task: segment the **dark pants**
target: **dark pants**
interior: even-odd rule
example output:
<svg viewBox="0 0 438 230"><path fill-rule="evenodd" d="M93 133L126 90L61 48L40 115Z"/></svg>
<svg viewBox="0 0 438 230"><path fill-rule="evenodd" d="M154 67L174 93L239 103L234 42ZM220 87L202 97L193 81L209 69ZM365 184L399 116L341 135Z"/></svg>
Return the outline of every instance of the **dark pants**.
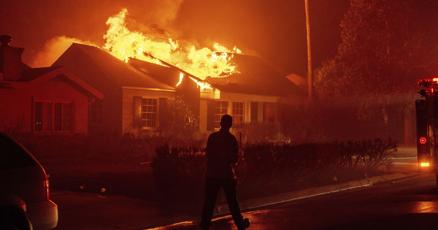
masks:
<svg viewBox="0 0 438 230"><path fill-rule="evenodd" d="M237 227L239 228L242 224L243 217L242 217L236 195L236 179L219 179L207 178L206 182L205 191L205 199L202 213L201 226L202 229L208 229L210 224L218 192L221 187L223 189L227 200L230 212Z"/></svg>

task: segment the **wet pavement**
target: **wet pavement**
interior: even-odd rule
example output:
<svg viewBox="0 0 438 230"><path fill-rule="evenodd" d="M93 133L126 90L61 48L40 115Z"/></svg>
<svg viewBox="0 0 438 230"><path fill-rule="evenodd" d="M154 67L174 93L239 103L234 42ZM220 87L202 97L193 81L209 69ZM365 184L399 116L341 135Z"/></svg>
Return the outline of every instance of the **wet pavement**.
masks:
<svg viewBox="0 0 438 230"><path fill-rule="evenodd" d="M251 222L250 229L356 229L438 229L438 190L435 184L435 178L431 173L409 179L376 185L370 188L322 196L314 198L292 202L288 204L280 205L265 209L246 212L245 216L250 218ZM235 229L230 216L215 219L210 229ZM197 229L195 224L182 223L160 229Z"/></svg>

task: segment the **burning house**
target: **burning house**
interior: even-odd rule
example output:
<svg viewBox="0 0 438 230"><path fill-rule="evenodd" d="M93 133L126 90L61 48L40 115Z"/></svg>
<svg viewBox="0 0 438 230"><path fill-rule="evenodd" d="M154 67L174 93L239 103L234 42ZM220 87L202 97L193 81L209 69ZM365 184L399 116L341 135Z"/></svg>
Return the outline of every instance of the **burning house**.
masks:
<svg viewBox="0 0 438 230"><path fill-rule="evenodd" d="M155 134L162 134L170 124L170 113L175 110L171 106L176 99L181 99L190 111L194 114L197 128L202 134L219 127L220 116L226 113L233 115L236 127L242 127L246 124L257 123L273 123L278 122L277 115L278 104L290 102L291 97L298 98L302 96L299 89L280 74L276 72L258 58L244 55L239 55L235 57L241 72L224 77L211 77L204 80L188 73L181 69L168 63L161 65L135 59L131 59L128 63L118 59L102 49L86 45L74 44L65 51L54 64L54 66L62 66L99 90L105 95L105 99L93 105L90 115L90 129L109 134L142 133Z"/></svg>
<svg viewBox="0 0 438 230"><path fill-rule="evenodd" d="M62 67L31 68L22 62L21 57L24 49L10 46L11 37L6 35L1 36L0 55L0 131L9 132L21 132L39 134L88 134L88 107L95 101L103 99L103 94L90 85Z"/></svg>

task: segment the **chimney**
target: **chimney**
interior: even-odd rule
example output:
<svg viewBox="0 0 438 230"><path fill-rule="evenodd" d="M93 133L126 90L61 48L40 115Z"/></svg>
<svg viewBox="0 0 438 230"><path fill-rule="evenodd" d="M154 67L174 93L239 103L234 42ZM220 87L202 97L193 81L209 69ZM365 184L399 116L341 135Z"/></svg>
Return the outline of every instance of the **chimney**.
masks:
<svg viewBox="0 0 438 230"><path fill-rule="evenodd" d="M10 81L17 81L22 77L23 65L21 58L24 48L11 47L9 44L12 40L11 36L7 35L0 35L0 76L2 76L3 80Z"/></svg>

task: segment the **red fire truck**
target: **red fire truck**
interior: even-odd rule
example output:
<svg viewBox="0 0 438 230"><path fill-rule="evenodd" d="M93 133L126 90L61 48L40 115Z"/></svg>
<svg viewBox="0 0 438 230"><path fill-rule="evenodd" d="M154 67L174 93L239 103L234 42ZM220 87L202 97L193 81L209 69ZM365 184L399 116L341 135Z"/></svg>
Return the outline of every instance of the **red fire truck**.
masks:
<svg viewBox="0 0 438 230"><path fill-rule="evenodd" d="M416 111L417 142L417 155L419 167L422 169L437 169L434 171L438 172L438 145L437 141L438 135L438 77L434 77L432 78L423 79L418 82L420 90L419 91L421 98L415 101ZM438 173L436 175L437 183L438 185Z"/></svg>

